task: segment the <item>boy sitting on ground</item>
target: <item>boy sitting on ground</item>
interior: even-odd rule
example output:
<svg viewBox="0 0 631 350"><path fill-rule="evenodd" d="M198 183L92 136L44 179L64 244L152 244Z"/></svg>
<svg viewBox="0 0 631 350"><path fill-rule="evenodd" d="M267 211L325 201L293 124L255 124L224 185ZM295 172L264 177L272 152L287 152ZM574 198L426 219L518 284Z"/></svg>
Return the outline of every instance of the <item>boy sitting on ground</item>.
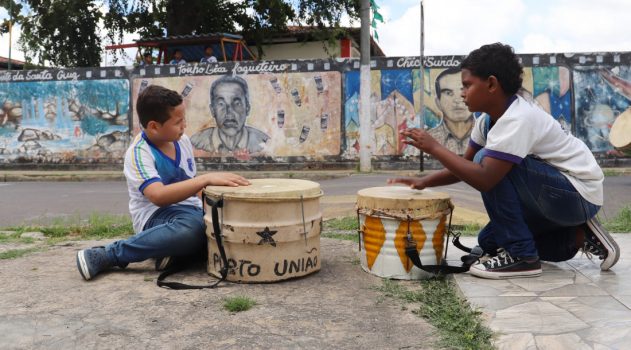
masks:
<svg viewBox="0 0 631 350"><path fill-rule="evenodd" d="M137 111L143 131L136 136L126 153L124 164L124 172L127 182L130 198L129 207L132 219L135 235L127 239L114 242L106 246L81 250L77 254L76 260L79 271L85 280L90 280L98 274L115 266L123 268L129 263L143 261L150 258L156 258L156 270L163 270L176 258L196 256L204 253L207 247L201 200L198 195L205 186L212 185L239 186L249 185L249 181L238 175L230 173L210 173L195 177L196 169L192 145L188 137L183 133L186 127L185 110L182 97L176 92L160 86L151 85L140 94L137 101Z"/></svg>
<svg viewBox="0 0 631 350"><path fill-rule="evenodd" d="M609 270L619 259L619 246L600 224L595 216L603 203L603 173L588 147L581 141L563 130L554 118L536 105L517 95L522 83L523 70L511 46L495 43L472 51L461 64L462 96L470 112L486 112L477 120L472 131L470 143L462 159L438 143L425 131L420 129L408 129L401 132L409 139L403 142L414 146L431 155L443 164L444 170L419 179L390 179L389 183L404 183L416 189L450 184L463 181L480 191L490 221L478 234L478 243L485 253L493 256L489 261L471 266L470 273L478 277L497 279L502 278L539 276L542 272L540 260L561 261L570 259L581 249L602 259L601 270Z"/></svg>

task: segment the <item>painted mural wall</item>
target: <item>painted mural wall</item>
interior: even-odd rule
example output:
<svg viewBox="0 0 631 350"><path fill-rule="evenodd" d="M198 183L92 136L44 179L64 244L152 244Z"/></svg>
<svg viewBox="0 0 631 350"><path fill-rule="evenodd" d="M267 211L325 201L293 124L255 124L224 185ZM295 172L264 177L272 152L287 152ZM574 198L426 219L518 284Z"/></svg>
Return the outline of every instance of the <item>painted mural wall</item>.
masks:
<svg viewBox="0 0 631 350"><path fill-rule="evenodd" d="M424 84L420 83L419 59L406 57L396 58L387 58L376 62L376 69L372 69L371 82L371 127L374 131L372 138L375 155L392 156L415 156L419 154L417 150L402 143L397 131L407 127L424 127L437 140L455 153L463 154L468 144L473 125L479 114L469 112L460 95L461 84L459 66L464 56L438 56L425 59ZM532 65L535 56L521 55L525 65L521 95L533 101L549 113L561 124L564 129L572 131L590 145L587 132L596 132L591 129L592 123L586 128L573 128L572 83L571 79L572 69L565 65L544 66ZM359 85L359 72L352 71L345 74L344 121L346 127L344 155L355 159L358 154L359 111L358 107ZM602 148L591 147L596 152L612 150L606 138L606 143ZM421 118L420 110L420 91L422 85L424 112ZM592 81L592 85L606 90L606 84L602 81ZM578 120L585 120L584 116L578 114Z"/></svg>
<svg viewBox="0 0 631 350"><path fill-rule="evenodd" d="M0 164L120 164L132 136L140 131L133 105L140 90L151 84L159 84L177 91L184 96L187 118L187 134L192 138L199 164L232 163L302 163L326 161L336 162L357 161L359 148L359 60L297 60L225 63L205 65L151 66L126 70L119 67L64 70L14 71L0 73ZM415 57L382 57L371 63L371 138L374 159L396 161L419 156L419 151L403 143L398 131L411 127L425 127L439 142L461 155L467 146L474 121L479 115L468 111L460 96L460 63L464 56L432 56L424 59L423 83L420 78L419 59ZM627 157L631 156L613 148L609 141L609 134L617 118L631 118L631 53L591 53L575 54L519 55L525 68L521 93L547 111L566 129L585 142L597 157Z"/></svg>
<svg viewBox="0 0 631 350"><path fill-rule="evenodd" d="M129 141L129 80L123 76L123 70L67 70L17 71L0 73L0 163L49 163L53 164L82 162L93 163L116 163L121 161Z"/></svg>
<svg viewBox="0 0 631 350"><path fill-rule="evenodd" d="M196 156L205 159L232 157L239 161L249 160L255 157L273 158L302 157L315 161L339 155L341 144L341 71L308 71L309 66L301 67L287 63L271 64L262 66L227 65L221 71L202 64L195 69L183 66L166 68L170 71L167 76L155 76L146 71L133 78L132 100L136 101L139 91L149 85L156 84L181 92L185 99L187 122L186 134L191 137ZM140 131L137 118L134 116L134 134Z"/></svg>

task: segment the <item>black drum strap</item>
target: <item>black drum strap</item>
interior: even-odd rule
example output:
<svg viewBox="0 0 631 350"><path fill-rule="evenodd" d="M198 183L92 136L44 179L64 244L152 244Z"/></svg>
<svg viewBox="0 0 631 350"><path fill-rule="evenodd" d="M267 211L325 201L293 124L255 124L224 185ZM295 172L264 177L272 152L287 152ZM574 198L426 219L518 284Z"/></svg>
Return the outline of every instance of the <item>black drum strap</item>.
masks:
<svg viewBox="0 0 631 350"><path fill-rule="evenodd" d="M447 239L445 244L444 257L440 265L423 265L420 259L417 247L417 243L413 240L410 230L411 217L408 217L408 228L405 253L416 267L424 271L435 274L440 274L444 275L449 274L467 272L472 264L474 264L483 254L483 252L479 246L474 247L473 249L465 246L459 241L460 233L456 233L452 232L451 222L451 218L453 214L453 209L451 210L447 233ZM446 261L447 251L450 233L454 235L453 242L454 246L468 253L470 253L461 257L462 265L458 266L448 265Z"/></svg>
<svg viewBox="0 0 631 350"><path fill-rule="evenodd" d="M202 201L212 207L211 212L214 236L219 250L222 261L222 265L220 271L221 278L214 283L209 285L191 285L175 282L165 282L164 279L168 276L183 270L187 267L187 264L177 264L160 274L157 280L157 286L176 290L191 289L199 289L214 288L218 286L220 282L224 281L227 276L229 267L227 258L223 244L220 224L219 221L218 209L223 207L223 197L216 202L202 194Z"/></svg>

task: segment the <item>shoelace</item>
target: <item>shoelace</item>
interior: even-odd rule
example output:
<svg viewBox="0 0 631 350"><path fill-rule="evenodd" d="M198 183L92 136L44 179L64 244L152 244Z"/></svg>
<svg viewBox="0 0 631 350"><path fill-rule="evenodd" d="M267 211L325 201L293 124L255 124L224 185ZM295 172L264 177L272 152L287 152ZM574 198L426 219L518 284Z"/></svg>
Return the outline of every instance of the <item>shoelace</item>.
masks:
<svg viewBox="0 0 631 350"><path fill-rule="evenodd" d="M589 259L591 260L593 259L593 255L597 255L598 256L600 260L604 259L604 253L593 245L587 241L585 241L582 250L583 254Z"/></svg>
<svg viewBox="0 0 631 350"><path fill-rule="evenodd" d="M502 265L502 264L509 264L514 262L514 260L503 248L499 248L501 249L498 249L498 255L494 257L493 257L485 263L490 267L488 268L493 268L497 265L498 267ZM503 263L502 262L503 259Z"/></svg>

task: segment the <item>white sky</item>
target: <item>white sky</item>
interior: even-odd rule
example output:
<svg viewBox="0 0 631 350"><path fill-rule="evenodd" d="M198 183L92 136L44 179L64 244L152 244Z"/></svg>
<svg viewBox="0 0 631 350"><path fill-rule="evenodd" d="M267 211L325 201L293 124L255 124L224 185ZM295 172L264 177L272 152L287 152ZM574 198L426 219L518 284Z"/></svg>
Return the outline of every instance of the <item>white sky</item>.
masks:
<svg viewBox="0 0 631 350"><path fill-rule="evenodd" d="M425 21L425 55L437 55L466 54L484 44L500 41L512 45L518 53L573 52L631 51L631 0L423 0ZM420 19L419 0L376 0L386 23L378 23L379 44L388 56L418 56L420 52ZM19 27L14 27L12 58L24 60L24 55L17 46ZM0 56L7 57L9 42L8 33L0 37ZM7 19L7 12L0 8L0 19ZM128 36L125 41L130 43L134 36Z"/></svg>

